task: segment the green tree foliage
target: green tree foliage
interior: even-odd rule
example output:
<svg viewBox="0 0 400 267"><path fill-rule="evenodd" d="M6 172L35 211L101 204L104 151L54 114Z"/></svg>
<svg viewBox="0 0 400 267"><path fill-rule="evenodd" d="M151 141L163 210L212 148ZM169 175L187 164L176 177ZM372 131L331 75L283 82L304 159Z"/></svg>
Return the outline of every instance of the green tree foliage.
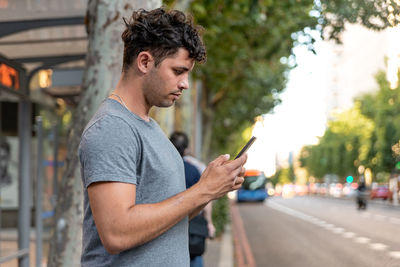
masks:
<svg viewBox="0 0 400 267"><path fill-rule="evenodd" d="M400 122L400 88L399 84L396 88L390 88L389 83L384 72L379 72L376 77L380 89L375 94L366 94L360 98L361 108L362 113L375 122L375 126L369 149L366 153L368 153L368 157L366 161L366 166L370 167L374 173L383 172L390 172L395 168L395 164L399 161L399 156Z"/></svg>
<svg viewBox="0 0 400 267"><path fill-rule="evenodd" d="M336 174L344 181L345 177L349 175L357 175L357 170L359 165L367 160L368 153L371 145L370 142L374 129L374 124L372 120L361 114L361 103L357 102L352 108L342 113L336 114L334 119L330 121L324 134L321 138L318 145L304 147L301 152L300 161L302 167L306 167L309 173L314 176L321 179L326 174Z"/></svg>
<svg viewBox="0 0 400 267"><path fill-rule="evenodd" d="M274 186L277 184L284 184L293 183L295 180L294 168L292 164L290 167L282 168L278 169L272 177L269 177L271 182Z"/></svg>
<svg viewBox="0 0 400 267"><path fill-rule="evenodd" d="M216 153L234 153L247 141L247 134L241 134L245 129L249 129L255 117L267 113L280 103L279 94L285 88L288 71L296 65L291 51L295 45L304 44L312 51L314 39L312 32L313 28L326 33L327 37L339 40L340 34L343 30L346 22L359 22L370 28L379 29L398 23L398 18L389 22L387 14L398 14L398 6L394 1L348 0L331 1L327 0L293 0L287 1L267 0L163 0L169 7L184 6L191 2L189 11L193 14L195 21L205 28L204 39L208 53L208 63L195 68L195 77L203 83L201 104L203 112L203 161ZM304 166L311 164L309 169L318 177L322 177L325 170L319 166L332 170L338 169L343 160L341 154L345 153L344 140L339 149L332 144L322 149L311 147L305 148L303 152L309 154L304 160ZM289 169L278 171L272 182L292 181ZM349 153L347 161L356 157ZM352 154L361 149L356 148L352 149ZM349 163L349 169L355 169ZM333 161L328 160L333 156Z"/></svg>
<svg viewBox="0 0 400 267"><path fill-rule="evenodd" d="M306 167L310 175L320 178L329 173L333 173L339 175L343 180L346 175L356 175L358 166L362 165L367 168L371 168L375 181L386 181L388 176L396 167L396 163L400 161L400 84L395 88L390 88L389 83L384 72L380 72L375 76L380 89L375 93L365 94L356 100L353 108L348 111L337 115L329 124L325 132L318 145L303 147L300 158L301 166Z"/></svg>
<svg viewBox="0 0 400 267"><path fill-rule="evenodd" d="M203 84L202 98L204 141L203 149L205 158L212 154L230 152L236 149L231 146L244 141L238 133L250 126L256 116L267 113L272 110L274 106L280 103L279 94L285 88L288 70L296 64L291 50L295 45L302 44L313 50L314 37L312 29L318 29L323 36L339 40L340 34L344 29L346 22L354 23L358 22L369 28L379 30L399 23L399 6L395 1L347 0L330 1L326 0L315 1L311 0L291 1L265 0L212 0L174 1L164 1L171 6L177 5L181 2L191 2L189 10L193 15L196 22L205 27L204 38L208 52L208 63L195 69L195 75Z"/></svg>
<svg viewBox="0 0 400 267"><path fill-rule="evenodd" d="M213 202L212 214L213 222L214 225L216 229L216 233L214 234L219 237L221 233L223 233L225 225L229 222L230 218L229 209L229 200L227 196L225 196Z"/></svg>
<svg viewBox="0 0 400 267"><path fill-rule="evenodd" d="M319 21L327 37L335 40L340 41L340 34L345 28L345 23L359 23L371 29L377 30L381 30L391 26L398 25L400 21L400 11L399 2L396 0L334 0L336 1L328 0L316 0L316 9L320 12L321 16Z"/></svg>
<svg viewBox="0 0 400 267"><path fill-rule="evenodd" d="M205 28L204 39L208 52L208 60L206 64L198 67L195 71L195 75L203 84L203 98L205 149L211 146L214 152L227 152L231 144L237 142L239 136L233 134L243 130L253 123L254 117L268 112L279 102L278 95L285 87L286 77L285 72L290 68L287 59L291 54L293 43L292 33L301 32L305 27L317 25L317 19L309 15L313 1L257 1L239 0L235 1L219 0L211 1L197 0L192 2L191 11L196 21Z"/></svg>

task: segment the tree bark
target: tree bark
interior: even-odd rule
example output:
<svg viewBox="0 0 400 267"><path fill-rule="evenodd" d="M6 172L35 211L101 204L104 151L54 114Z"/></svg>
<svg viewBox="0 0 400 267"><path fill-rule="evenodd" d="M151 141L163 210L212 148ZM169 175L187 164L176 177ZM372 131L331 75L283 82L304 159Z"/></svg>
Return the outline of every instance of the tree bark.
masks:
<svg viewBox="0 0 400 267"><path fill-rule="evenodd" d="M77 151L83 129L101 103L116 85L120 76L122 64L123 46L121 34L124 29L123 17L129 18L133 10L141 8L152 9L161 6L161 1L157 0L148 1L144 0L90 0L88 4L87 17L88 39L89 39L85 73L82 86L82 97L78 106L74 113L73 123L68 135L68 152L66 160L66 168L58 192L56 210L48 260L48 266L80 266L81 245L83 212L83 188L80 175Z"/></svg>
<svg viewBox="0 0 400 267"><path fill-rule="evenodd" d="M213 127L214 111L213 106L210 100L211 98L209 90L207 86L207 81L204 79L202 83L201 106L201 109L203 113L202 119L203 127L202 133L203 131L202 154L202 158L204 162L209 162L213 157L210 150L212 134L213 132Z"/></svg>

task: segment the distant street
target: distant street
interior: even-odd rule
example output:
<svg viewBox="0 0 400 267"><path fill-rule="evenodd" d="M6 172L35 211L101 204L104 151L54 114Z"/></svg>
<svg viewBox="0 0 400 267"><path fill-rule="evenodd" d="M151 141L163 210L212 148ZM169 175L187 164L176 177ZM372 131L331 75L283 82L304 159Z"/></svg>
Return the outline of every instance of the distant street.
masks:
<svg viewBox="0 0 400 267"><path fill-rule="evenodd" d="M331 199L316 197L299 197L288 199L275 197L268 199L263 203L239 203L238 207L257 266L296 267L342 267L354 266L367 267L400 266L400 208L377 204L371 204L366 211L357 211L354 200Z"/></svg>

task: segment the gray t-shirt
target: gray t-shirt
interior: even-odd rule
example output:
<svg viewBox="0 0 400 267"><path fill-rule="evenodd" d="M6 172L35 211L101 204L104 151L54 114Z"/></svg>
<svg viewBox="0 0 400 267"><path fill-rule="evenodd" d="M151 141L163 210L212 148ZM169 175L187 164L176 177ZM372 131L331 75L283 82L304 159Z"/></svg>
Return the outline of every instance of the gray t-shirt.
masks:
<svg viewBox="0 0 400 267"><path fill-rule="evenodd" d="M102 181L112 181L136 184L136 203L154 203L162 201L185 190L184 164L181 157L175 148L154 120L147 122L129 111L118 102L111 99L106 99L86 127L82 135L79 150L79 154L84 192L83 244L81 262L83 266L161 266L166 267L189 266L188 237L188 217L184 219L163 234L149 242L116 255L109 254L101 243L92 214L87 191L88 186L92 183Z"/></svg>

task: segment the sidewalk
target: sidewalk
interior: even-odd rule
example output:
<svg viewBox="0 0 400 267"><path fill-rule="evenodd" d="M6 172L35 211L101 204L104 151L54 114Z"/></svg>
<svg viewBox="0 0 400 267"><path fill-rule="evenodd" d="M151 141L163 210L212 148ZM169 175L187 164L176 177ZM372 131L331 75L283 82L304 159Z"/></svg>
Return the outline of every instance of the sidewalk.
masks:
<svg viewBox="0 0 400 267"><path fill-rule="evenodd" d="M0 258L9 257L7 256L14 255L18 250L18 238L17 229L0 229ZM32 229L30 233L30 251L29 255L30 266L36 266L36 252L35 233L35 229ZM49 248L48 240L49 238L49 233L44 232L44 236L45 240L43 242L42 262L42 266L47 266L47 256ZM1 267L18 267L18 259L14 257L14 259L4 262L0 264Z"/></svg>
<svg viewBox="0 0 400 267"><path fill-rule="evenodd" d="M211 240L207 238L206 251L203 257L204 263L204 267L233 267L234 265L233 241L232 236L231 225L227 225L225 231L221 237Z"/></svg>
<svg viewBox="0 0 400 267"><path fill-rule="evenodd" d="M204 267L234 267L234 252L231 225L227 225L224 233L219 237L213 240L207 239L206 250L205 254L203 255L204 263ZM16 252L17 250L17 229L2 229L0 232L0 257L7 256ZM34 229L29 233L31 234L30 241L31 239L30 248L30 266L35 266L35 234ZM18 267L18 260L16 259L0 264L1 267ZM45 241L43 249L43 266L47 265L48 242ZM45 236L48 240L48 235Z"/></svg>

